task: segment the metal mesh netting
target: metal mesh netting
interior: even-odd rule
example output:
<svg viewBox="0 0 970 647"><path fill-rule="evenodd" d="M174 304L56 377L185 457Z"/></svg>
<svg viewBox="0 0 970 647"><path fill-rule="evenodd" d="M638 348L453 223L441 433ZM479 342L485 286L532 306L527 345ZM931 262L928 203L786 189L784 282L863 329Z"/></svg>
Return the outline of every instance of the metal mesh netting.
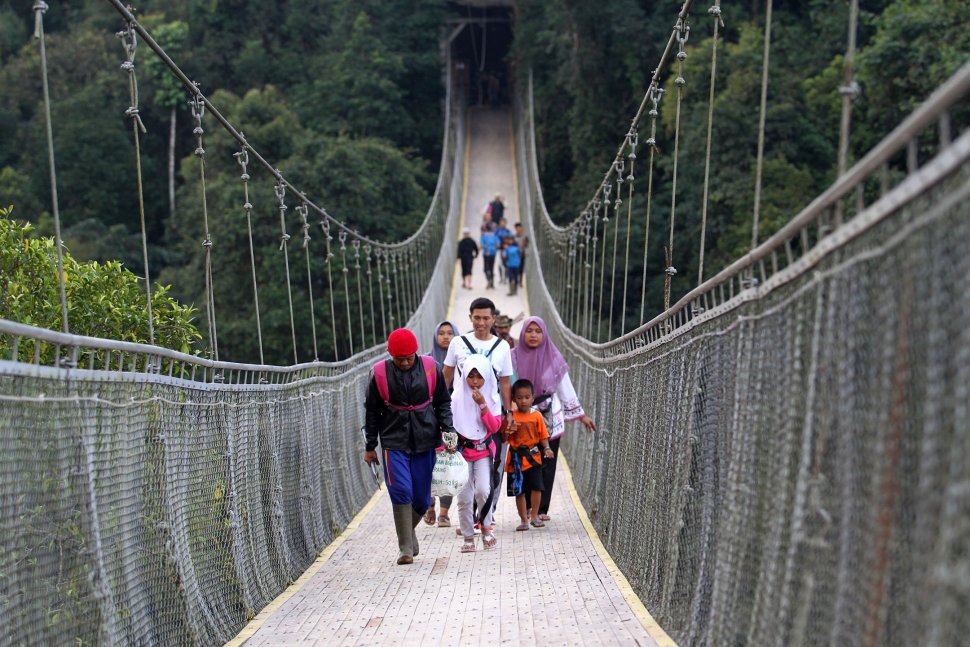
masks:
<svg viewBox="0 0 970 647"><path fill-rule="evenodd" d="M662 324L660 330L610 344L593 344L567 328L543 281L543 255L527 267L531 312L544 317L569 363L582 403L601 428L595 435L569 430L563 442L579 492L604 542L651 613L680 645L920 644L956 645L970 632L970 410L970 260L964 246L970 234L970 140L966 134L958 141L962 162L908 200L882 200L846 228L756 289L746 290L714 308ZM527 113L519 123L520 200L533 219L546 220Z"/></svg>
<svg viewBox="0 0 970 647"><path fill-rule="evenodd" d="M360 459L364 393L372 364L384 352L381 344L340 363L314 363L285 368L215 362L147 346L64 335L0 320L0 548L0 644L72 644L209 645L225 642L298 576L349 522L376 489L369 471ZM444 241L407 326L426 341L447 310L454 262L451 241L457 239L463 166L463 114L449 109L438 185L429 213ZM53 368L46 363L81 368Z"/></svg>

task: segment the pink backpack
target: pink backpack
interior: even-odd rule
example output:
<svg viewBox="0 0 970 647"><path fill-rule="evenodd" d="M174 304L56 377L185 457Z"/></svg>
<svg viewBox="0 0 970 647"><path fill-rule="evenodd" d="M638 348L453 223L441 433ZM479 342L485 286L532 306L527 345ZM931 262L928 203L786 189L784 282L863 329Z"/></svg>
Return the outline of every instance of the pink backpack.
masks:
<svg viewBox="0 0 970 647"><path fill-rule="evenodd" d="M418 405L400 405L389 402L389 390L387 376L387 363L391 360L382 360L373 366L373 372L377 388L382 399L387 406L404 411L414 411L422 409L430 405L432 401L437 382L437 367L433 357L422 354L419 358L423 365L428 387L428 400Z"/></svg>

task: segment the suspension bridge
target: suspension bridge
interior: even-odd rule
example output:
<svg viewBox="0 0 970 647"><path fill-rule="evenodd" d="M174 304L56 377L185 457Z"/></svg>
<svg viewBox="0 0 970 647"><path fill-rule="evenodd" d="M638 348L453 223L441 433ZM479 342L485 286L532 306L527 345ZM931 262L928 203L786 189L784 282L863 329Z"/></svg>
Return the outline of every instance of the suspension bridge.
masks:
<svg viewBox="0 0 970 647"><path fill-rule="evenodd" d="M632 644L649 645L960 644L969 633L970 573L970 255L970 131L959 108L970 94L969 62L851 168L842 150L836 182L767 239L759 240L760 171L755 188L751 251L706 277L702 233L696 285L680 296L673 287L678 165L703 166L705 223L711 158L679 160L688 20L709 25L716 45L721 16L684 2L639 108L599 186L571 223L557 226L547 213L538 174L531 78L522 72L508 105L465 109L474 86L446 40L444 136L438 182L425 220L408 240L390 244L361 235L295 186L229 121L122 3L108 0L120 15L134 149L140 144L135 54L159 56L184 86L192 103L200 183L206 354L190 355L152 345L75 335L69 325L70 298L59 272L63 330L54 332L0 319L0 644ZM364 389L390 329L407 325L427 347L439 320L462 320L471 297L487 294L480 278L471 292L456 288L455 247L462 227L478 228L483 206L494 193L506 194L511 218L522 222L530 239L524 291L494 296L504 314L540 314L568 361L581 401L601 429L592 435L571 428L563 438L564 472L548 527L515 534L512 506L499 503L496 550L461 555L452 530L419 525L420 555L412 567L397 567L387 500L360 458ZM206 194L206 138L217 128L237 143L241 199L236 208L252 257L271 252L285 272L287 303L261 304L255 259L251 279L260 361L231 363L219 357L219 296L212 286L219 248L210 235ZM635 263L634 196L645 196L646 216L668 210L668 261L659 269ZM259 315L274 307L287 313L293 365L265 364ZM663 282L664 309L654 316L642 306L649 275ZM277 218L280 236L271 241L253 239L252 221ZM665 196L653 184L655 161L667 155L672 180ZM44 2L34 4L45 91ZM709 119L699 137L711 138L717 47L710 68ZM272 187L273 209L249 201L257 186ZM55 152L50 143L53 211L57 219ZM850 93L843 103L843 144L851 118ZM656 126L662 110L673 110L672 130ZM297 328L299 307L309 307L309 330Z"/></svg>

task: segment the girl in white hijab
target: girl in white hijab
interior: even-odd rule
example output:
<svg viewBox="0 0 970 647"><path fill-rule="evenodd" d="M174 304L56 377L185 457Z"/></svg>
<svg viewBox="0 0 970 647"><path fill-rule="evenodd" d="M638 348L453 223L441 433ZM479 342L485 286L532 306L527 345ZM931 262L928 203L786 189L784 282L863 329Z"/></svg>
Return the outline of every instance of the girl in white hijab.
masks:
<svg viewBox="0 0 970 647"><path fill-rule="evenodd" d="M459 446L468 465L469 477L465 486L458 496L458 508L461 533L464 538L461 552L472 552L476 551L473 504L484 514L481 520L483 546L487 550L495 547L497 540L492 533L491 497L493 497L491 475L493 461L499 446L497 439L501 423L501 404L495 375L490 362L484 355L474 354L466 359L461 368L461 379L456 379L452 399L452 409L454 426L459 435Z"/></svg>

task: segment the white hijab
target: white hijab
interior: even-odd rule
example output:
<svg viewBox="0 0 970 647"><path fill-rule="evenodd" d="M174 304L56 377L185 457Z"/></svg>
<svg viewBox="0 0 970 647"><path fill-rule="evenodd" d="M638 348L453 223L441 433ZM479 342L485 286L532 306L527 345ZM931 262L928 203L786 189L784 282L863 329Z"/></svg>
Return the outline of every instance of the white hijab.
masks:
<svg viewBox="0 0 970 647"><path fill-rule="evenodd" d="M501 407L496 378L489 359L479 353L468 356L462 364L461 377L456 375L452 397L452 410L454 427L461 436L472 441L484 440L487 431L481 420L481 411L472 396L472 390L466 380L473 368L484 378L484 384L480 390L489 411L496 415L500 415Z"/></svg>

